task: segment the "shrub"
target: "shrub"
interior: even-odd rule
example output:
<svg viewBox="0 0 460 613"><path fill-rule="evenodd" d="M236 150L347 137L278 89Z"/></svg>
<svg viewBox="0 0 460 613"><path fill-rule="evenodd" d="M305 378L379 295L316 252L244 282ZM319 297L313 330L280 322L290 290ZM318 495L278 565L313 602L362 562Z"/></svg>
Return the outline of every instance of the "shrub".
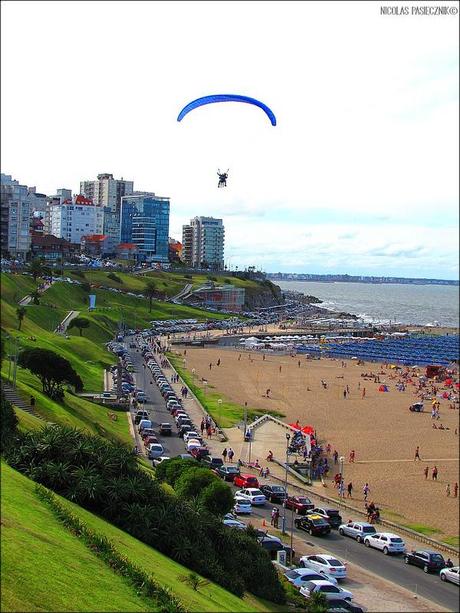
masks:
<svg viewBox="0 0 460 613"><path fill-rule="evenodd" d="M17 433L17 429L18 419L15 413L12 405L6 398L2 389L1 393L0 404L1 441L0 446L0 449L2 453L8 446L12 444Z"/></svg>
<svg viewBox="0 0 460 613"><path fill-rule="evenodd" d="M232 508L234 504L234 496L230 487L224 482L219 480L215 480L204 488L198 496L198 502L201 507L205 509L213 515L222 516L229 512Z"/></svg>
<svg viewBox="0 0 460 613"><path fill-rule="evenodd" d="M198 498L203 490L212 483L216 481L218 478L212 471L207 468L196 467L192 467L182 472L182 473L177 480L174 487L178 496L188 499L191 498Z"/></svg>
<svg viewBox="0 0 460 613"><path fill-rule="evenodd" d="M158 466L156 467L155 474L157 481L161 482L165 482L174 488L177 481L184 471L188 470L191 468L200 466L196 460L177 458L173 458L163 462Z"/></svg>

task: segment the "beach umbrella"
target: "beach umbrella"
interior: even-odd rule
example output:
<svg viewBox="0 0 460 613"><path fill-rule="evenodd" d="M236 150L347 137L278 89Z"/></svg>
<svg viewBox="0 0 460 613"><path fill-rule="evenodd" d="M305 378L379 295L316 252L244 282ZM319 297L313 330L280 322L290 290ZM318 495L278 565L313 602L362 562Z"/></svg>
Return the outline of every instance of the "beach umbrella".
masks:
<svg viewBox="0 0 460 613"><path fill-rule="evenodd" d="M307 425L302 428L301 431L307 434L313 434L314 432L314 428L311 426Z"/></svg>

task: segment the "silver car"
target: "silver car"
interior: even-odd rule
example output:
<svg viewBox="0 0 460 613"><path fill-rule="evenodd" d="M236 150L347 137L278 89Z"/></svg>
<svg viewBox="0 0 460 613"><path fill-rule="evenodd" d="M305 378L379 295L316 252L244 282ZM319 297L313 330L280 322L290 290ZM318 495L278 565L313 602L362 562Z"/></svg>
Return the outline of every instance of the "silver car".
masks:
<svg viewBox="0 0 460 613"><path fill-rule="evenodd" d="M446 582L448 581L454 583L458 585L460 584L459 580L460 576L460 567L456 566L451 568L445 568L440 571L440 576L441 580Z"/></svg>
<svg viewBox="0 0 460 613"><path fill-rule="evenodd" d="M364 543L364 537L376 534L376 530L374 526L366 522L350 522L343 524L339 527L339 534L349 536L355 539L360 543Z"/></svg>

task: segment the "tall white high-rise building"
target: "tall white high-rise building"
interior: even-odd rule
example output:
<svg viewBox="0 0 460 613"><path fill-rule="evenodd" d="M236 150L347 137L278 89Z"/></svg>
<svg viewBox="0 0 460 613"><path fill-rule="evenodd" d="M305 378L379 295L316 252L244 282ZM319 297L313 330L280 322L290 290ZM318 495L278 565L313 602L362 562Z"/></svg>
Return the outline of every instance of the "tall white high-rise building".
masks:
<svg viewBox="0 0 460 613"><path fill-rule="evenodd" d="M50 226L51 234L59 238L63 238L70 242L80 244L82 236L91 235L102 235L104 215L103 207L94 205L91 200L80 195L74 197L72 201L67 200L60 204L50 205Z"/></svg>
<svg viewBox="0 0 460 613"><path fill-rule="evenodd" d="M183 261L190 266L195 267L208 267L218 270L223 269L224 263L224 245L225 231L222 220L211 217L197 216L191 220L189 225L183 225L182 241L183 245L182 254Z"/></svg>
<svg viewBox="0 0 460 613"><path fill-rule="evenodd" d="M133 190L134 182L122 179L114 179L113 174L107 173L102 173L97 176L97 181L80 181L80 190L81 194L90 199L96 205L104 207L104 222L103 233L108 236L108 246L109 252L115 251L115 246L119 243L120 227L120 217L121 201L122 197L133 194Z"/></svg>

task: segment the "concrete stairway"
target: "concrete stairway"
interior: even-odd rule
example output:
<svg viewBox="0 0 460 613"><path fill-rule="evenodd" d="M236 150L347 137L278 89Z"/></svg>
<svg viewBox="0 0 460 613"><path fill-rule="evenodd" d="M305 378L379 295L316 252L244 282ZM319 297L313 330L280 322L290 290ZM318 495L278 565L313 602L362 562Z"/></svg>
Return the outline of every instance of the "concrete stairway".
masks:
<svg viewBox="0 0 460 613"><path fill-rule="evenodd" d="M18 408L44 421L42 417L36 413L30 405L24 400L21 397L15 389L10 385L8 383L2 382L2 390L4 394L6 399L13 405Z"/></svg>

